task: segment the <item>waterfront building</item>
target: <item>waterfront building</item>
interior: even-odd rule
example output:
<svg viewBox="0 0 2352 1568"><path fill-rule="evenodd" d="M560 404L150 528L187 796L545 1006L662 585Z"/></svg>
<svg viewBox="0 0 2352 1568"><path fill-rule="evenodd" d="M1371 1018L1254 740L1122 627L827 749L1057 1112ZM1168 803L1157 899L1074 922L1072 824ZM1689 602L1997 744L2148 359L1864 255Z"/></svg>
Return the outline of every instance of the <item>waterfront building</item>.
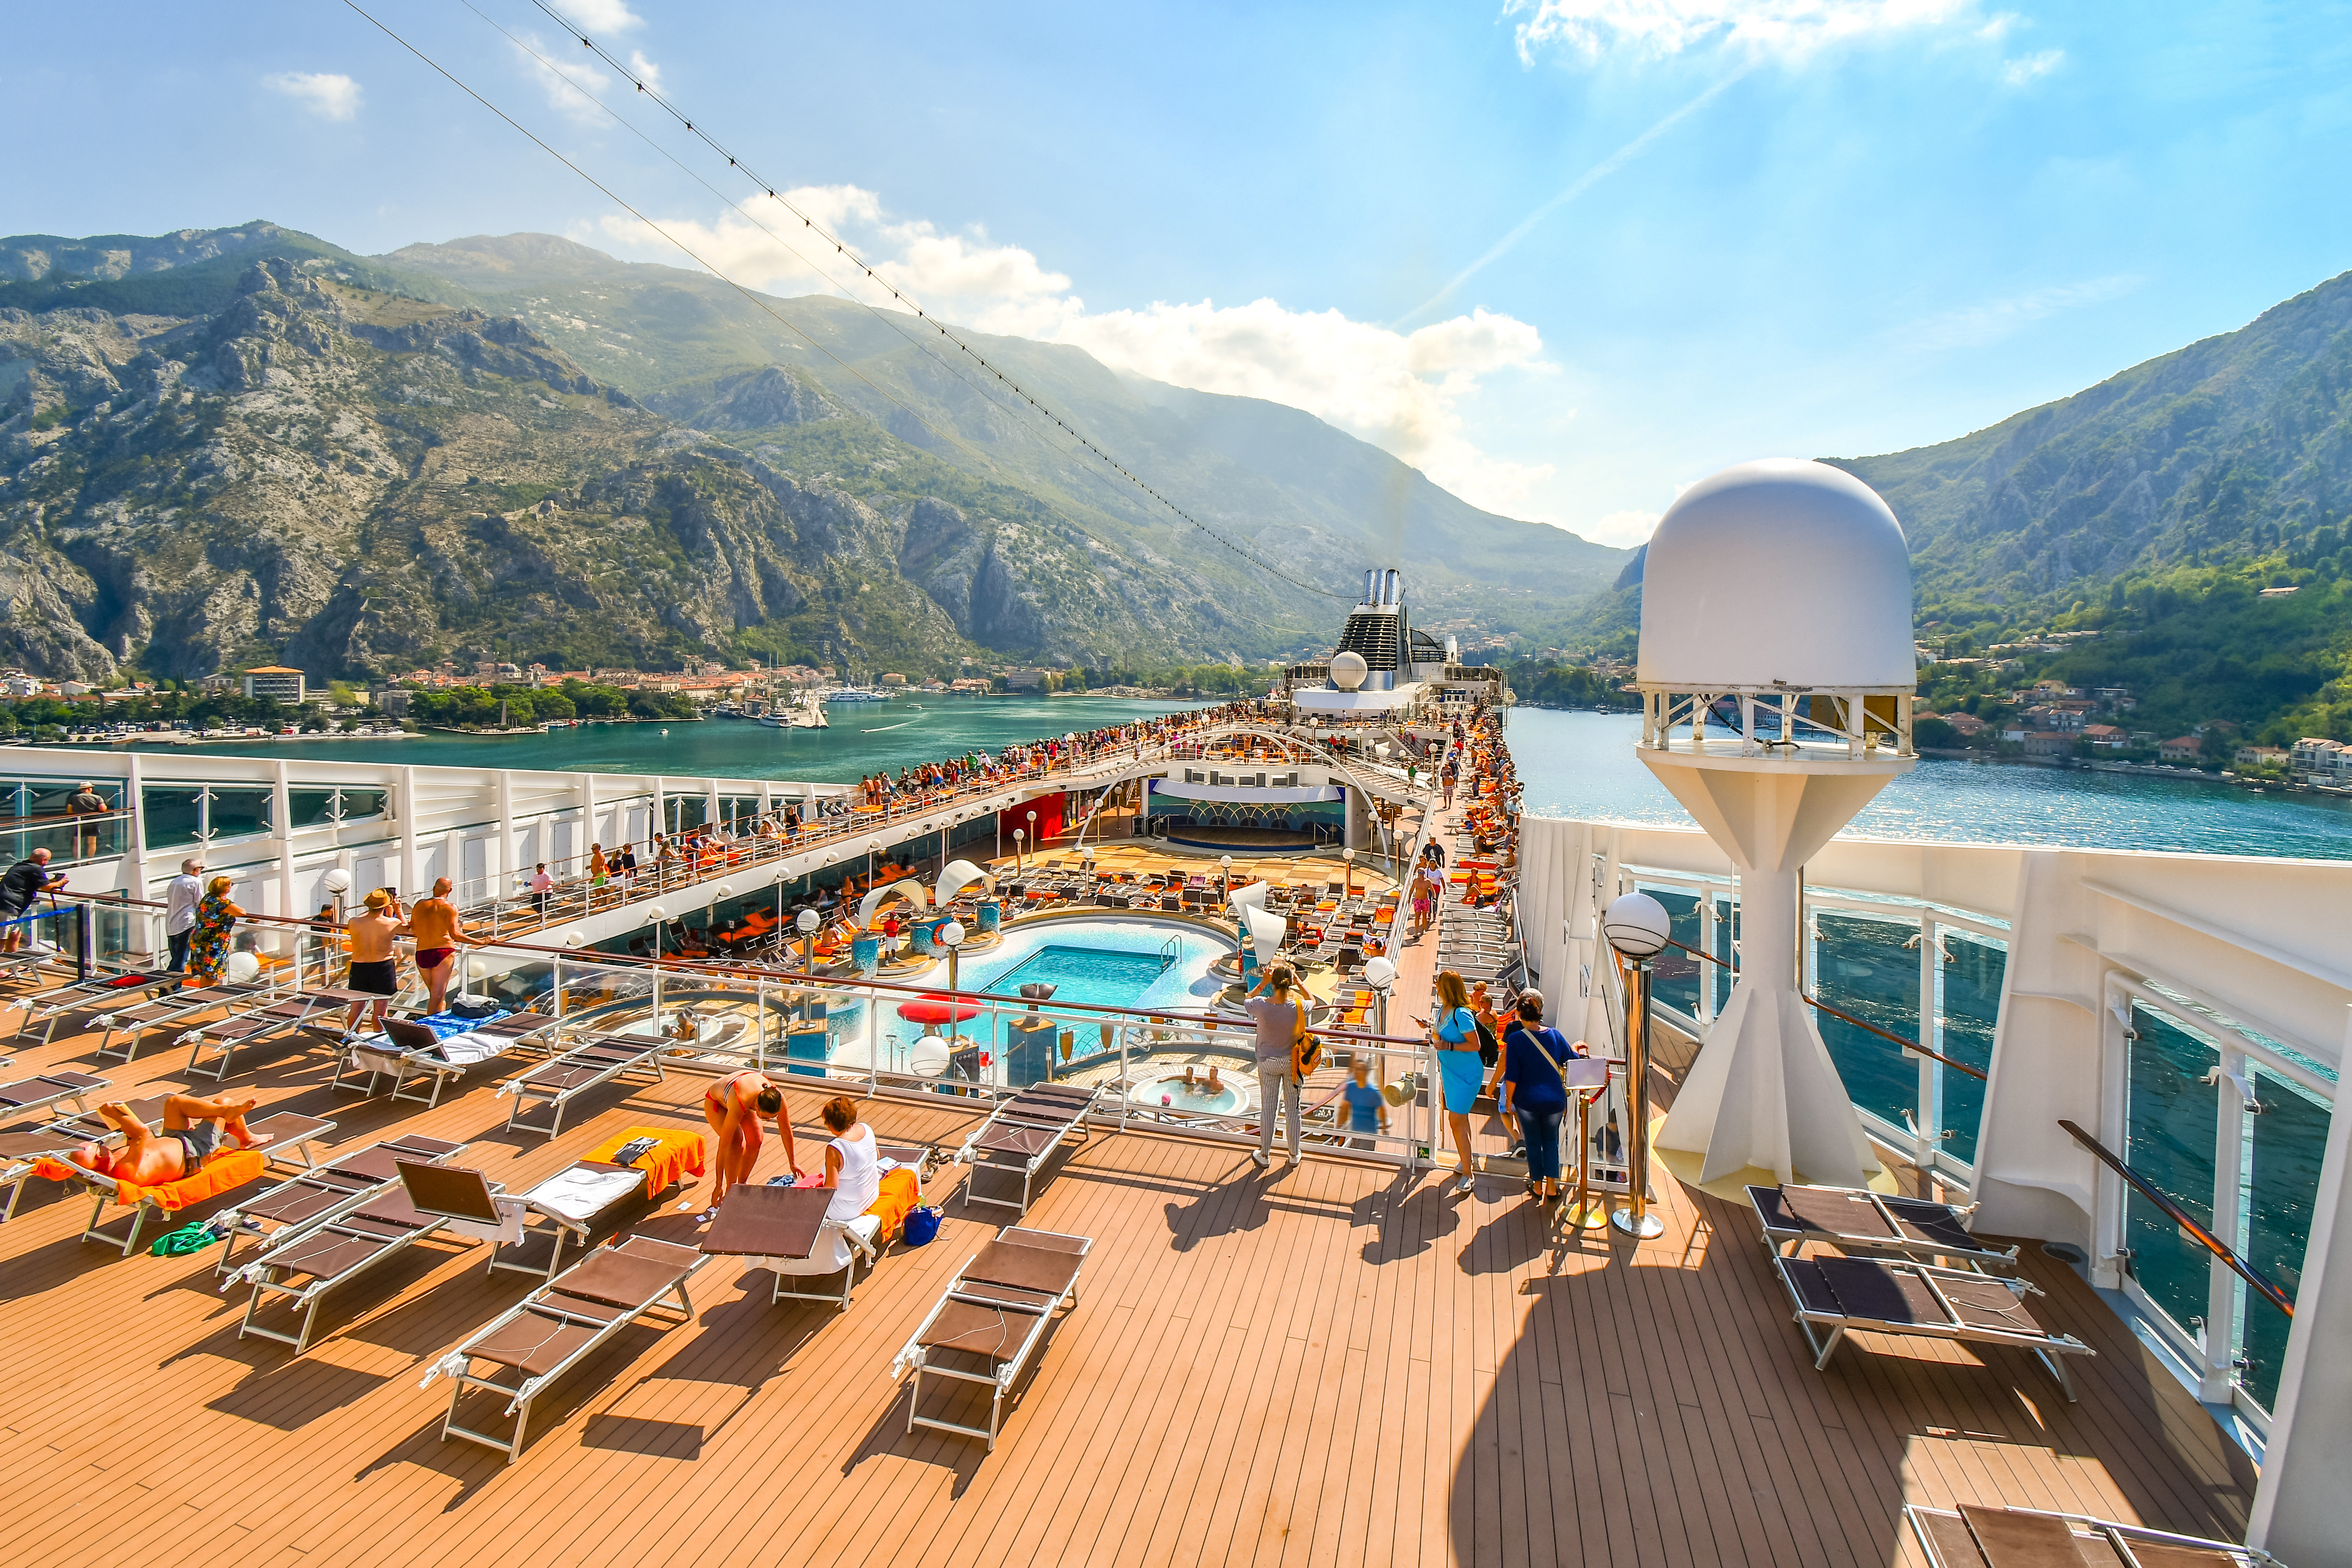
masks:
<svg viewBox="0 0 2352 1568"><path fill-rule="evenodd" d="M269 698L290 704L300 704L306 698L305 674L301 669L282 666L250 668L243 672L243 693L247 698Z"/></svg>

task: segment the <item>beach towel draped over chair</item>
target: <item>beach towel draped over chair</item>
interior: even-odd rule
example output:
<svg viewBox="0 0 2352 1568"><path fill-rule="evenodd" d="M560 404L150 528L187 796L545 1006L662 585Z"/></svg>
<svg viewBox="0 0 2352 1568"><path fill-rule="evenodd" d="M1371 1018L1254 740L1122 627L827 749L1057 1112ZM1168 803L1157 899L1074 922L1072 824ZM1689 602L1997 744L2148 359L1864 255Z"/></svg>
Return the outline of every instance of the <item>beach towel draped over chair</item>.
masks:
<svg viewBox="0 0 2352 1568"><path fill-rule="evenodd" d="M595 1231L635 1205L705 1172L704 1141L698 1132L681 1129L629 1127L591 1150L587 1155L520 1195L522 1232L518 1239L493 1247L489 1268L541 1275L551 1281L561 1269L568 1246L587 1247ZM611 1163L634 1144L649 1142L650 1145L627 1164Z"/></svg>
<svg viewBox="0 0 2352 1568"><path fill-rule="evenodd" d="M136 1247L147 1219L169 1216L260 1179L275 1159L301 1150L305 1168L316 1163L311 1144L334 1130L335 1122L289 1112L278 1112L247 1121L248 1131L269 1142L264 1149L221 1149L198 1169L173 1181L151 1186L126 1182L75 1165L48 1161L38 1162L35 1173L49 1179L80 1182L94 1193L93 1209L80 1240L118 1241L101 1224L110 1204L131 1210L119 1247L126 1258ZM162 1100L133 1102L130 1109L153 1132L161 1127Z"/></svg>
<svg viewBox="0 0 2352 1568"><path fill-rule="evenodd" d="M511 1464L523 1447L531 1404L537 1396L610 1337L675 1295L682 1322L695 1317L686 1283L709 1258L696 1249L642 1237L632 1237L611 1247L598 1249L462 1342L431 1369L418 1386L425 1389L444 1375L453 1380L450 1407L444 1419L443 1441L454 1436L499 1449ZM466 1393L477 1388L508 1395L505 1412L516 1421L510 1439L457 1425L457 1406Z"/></svg>
<svg viewBox="0 0 2352 1568"><path fill-rule="evenodd" d="M1078 1276L1092 1242L1087 1237L1008 1226L967 1261L891 1364L894 1381L911 1373L907 1431L920 1426L984 1439L992 1452L1002 1426L1003 1403L1045 1339L1057 1311L1076 1306ZM988 1425L979 1428L920 1413L925 1375L985 1386L991 1394Z"/></svg>

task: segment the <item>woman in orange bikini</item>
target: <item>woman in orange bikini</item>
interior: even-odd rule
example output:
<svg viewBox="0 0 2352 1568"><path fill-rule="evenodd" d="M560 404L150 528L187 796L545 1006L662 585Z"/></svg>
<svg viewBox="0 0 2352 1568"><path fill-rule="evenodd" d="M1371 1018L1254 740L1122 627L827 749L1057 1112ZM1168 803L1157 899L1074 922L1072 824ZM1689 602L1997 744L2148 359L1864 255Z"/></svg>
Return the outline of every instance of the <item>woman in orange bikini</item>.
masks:
<svg viewBox="0 0 2352 1568"><path fill-rule="evenodd" d="M718 1080L706 1089L704 1110L715 1136L711 1195L700 1217L704 1222L713 1217L731 1185L748 1184L761 1145L760 1117L772 1116L786 1149L787 1160L795 1176L803 1173L798 1164L793 1131L782 1090L761 1071L745 1069Z"/></svg>

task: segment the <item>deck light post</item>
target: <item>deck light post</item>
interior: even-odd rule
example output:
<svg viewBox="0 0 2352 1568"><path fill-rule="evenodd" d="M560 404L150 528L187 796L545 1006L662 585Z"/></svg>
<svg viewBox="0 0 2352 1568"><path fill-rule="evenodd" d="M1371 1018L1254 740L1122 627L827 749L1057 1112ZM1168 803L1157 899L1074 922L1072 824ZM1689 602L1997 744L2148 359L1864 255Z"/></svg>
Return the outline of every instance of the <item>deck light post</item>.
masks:
<svg viewBox="0 0 2352 1568"><path fill-rule="evenodd" d="M1639 1240L1662 1236L1664 1223L1647 1210L1647 1189L1650 1142L1647 1078L1652 1016L1652 961L1671 935L1671 918L1661 902L1648 894L1631 891L1612 900L1603 915L1602 935L1628 964L1635 993L1628 1008L1627 1102L1629 1126L1626 1131L1628 1203L1611 1215L1612 1225ZM1590 1159L1590 1149L1580 1150L1580 1159Z"/></svg>
<svg viewBox="0 0 2352 1568"><path fill-rule="evenodd" d="M1034 845L1040 843L1036 829L1037 814L1034 809L1025 813L1029 842Z"/></svg>
<svg viewBox="0 0 2352 1568"><path fill-rule="evenodd" d="M869 887L872 883L875 870L875 856L880 852L883 847L878 838L870 839L866 847L868 856L867 880Z"/></svg>
<svg viewBox="0 0 2352 1568"><path fill-rule="evenodd" d="M950 973L948 989L951 998L959 988L959 965L960 949L966 938L965 929L959 921L950 920L935 933L937 942L947 949ZM950 1053L952 1061L956 1037L958 1008L951 999L948 1010Z"/></svg>
<svg viewBox="0 0 2352 1568"><path fill-rule="evenodd" d="M1342 848L1342 858L1345 864L1344 881L1346 895L1351 899L1353 895L1352 876L1352 865L1358 852L1351 847Z"/></svg>
<svg viewBox="0 0 2352 1568"><path fill-rule="evenodd" d="M822 921L814 909L803 907L796 915L795 923L803 939L803 967L805 972L814 973L814 937Z"/></svg>
<svg viewBox="0 0 2352 1568"><path fill-rule="evenodd" d="M1387 1029L1387 1014L1390 996L1397 973L1396 966L1391 960L1383 955L1368 960L1363 968L1364 978L1374 993L1375 1018L1374 1033L1385 1036Z"/></svg>
<svg viewBox="0 0 2352 1568"><path fill-rule="evenodd" d="M1024 869L1023 855L1025 834L1024 829L1016 827L1013 831L1016 855L1016 875L1022 874Z"/></svg>
<svg viewBox="0 0 2352 1568"><path fill-rule="evenodd" d="M1228 854L1221 857L1220 861L1223 874L1221 894L1221 899L1230 899L1231 889L1231 874L1234 862L1232 855Z"/></svg>

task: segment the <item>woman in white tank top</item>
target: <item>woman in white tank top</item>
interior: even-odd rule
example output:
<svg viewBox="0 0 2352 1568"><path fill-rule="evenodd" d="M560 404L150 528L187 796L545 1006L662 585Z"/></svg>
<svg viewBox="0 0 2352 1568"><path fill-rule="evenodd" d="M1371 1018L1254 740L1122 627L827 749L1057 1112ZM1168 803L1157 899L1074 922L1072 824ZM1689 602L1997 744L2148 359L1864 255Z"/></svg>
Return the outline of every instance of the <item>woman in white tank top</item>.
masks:
<svg viewBox="0 0 2352 1568"><path fill-rule="evenodd" d="M827 1208L827 1219L845 1222L856 1219L877 1200L880 1175L877 1145L872 1129L858 1120L856 1104L846 1097L836 1097L824 1104L820 1114L825 1125L836 1134L825 1150L824 1184L835 1190Z"/></svg>

